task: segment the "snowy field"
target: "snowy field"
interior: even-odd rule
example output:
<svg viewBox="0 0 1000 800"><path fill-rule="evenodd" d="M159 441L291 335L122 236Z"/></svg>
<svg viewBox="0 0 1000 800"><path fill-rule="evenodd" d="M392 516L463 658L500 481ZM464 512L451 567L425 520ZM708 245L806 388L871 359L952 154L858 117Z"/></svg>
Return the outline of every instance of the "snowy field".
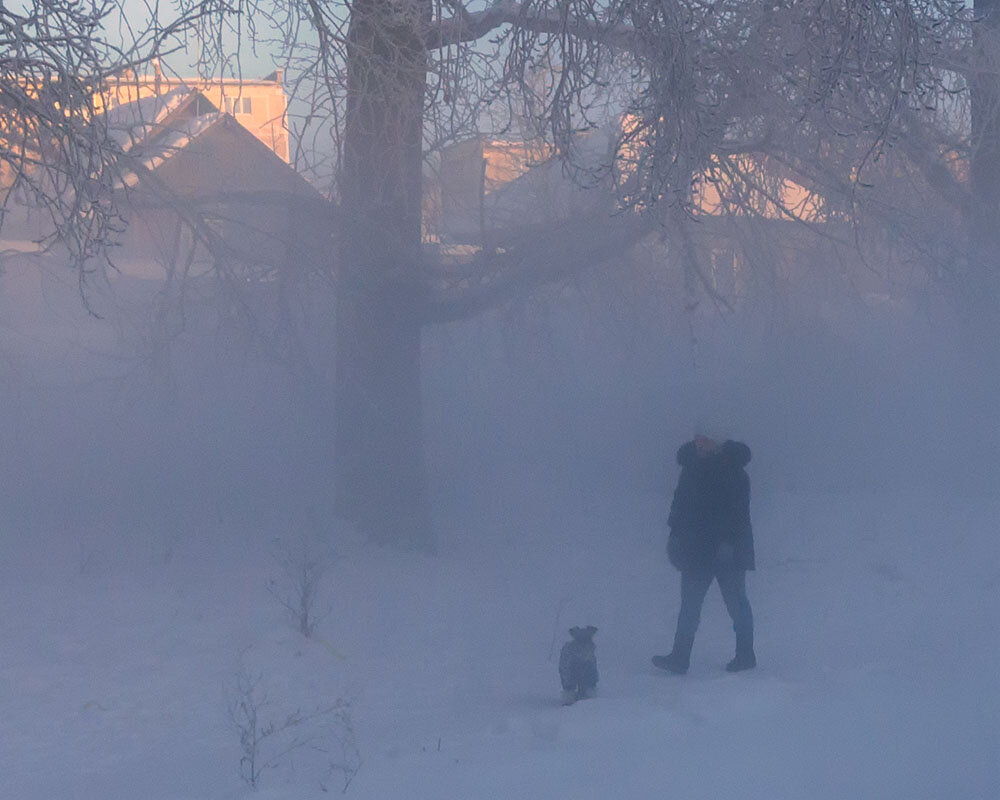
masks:
<svg viewBox="0 0 1000 800"><path fill-rule="evenodd" d="M689 674L679 678L654 671L649 658L671 646L680 577L666 562L664 520L677 471L671 456L694 422L700 394L689 390L688 320L668 317L652 297L642 328L633 300L619 308L598 293L574 304L563 296L482 323L433 331L425 338L426 418L439 554L431 557L374 548L335 520L329 506L329 414L322 389L305 397L212 328L169 342L175 365L167 380L142 373L141 335L110 332L80 310L74 283L56 308L50 287L32 307L12 293L0 296L0 401L0 495L5 519L0 552L0 800L305 800L341 794L368 800L594 800L659 797L681 800L996 800L1000 795L1000 501L995 474L996 396L968 401L961 359L948 357L938 328L889 339L879 318L850 318L853 340L751 318L745 327L713 317L698 332L698 358L729 384L701 372L711 397L728 397L732 432L749 443L758 570L748 581L757 624L758 670L729 676L733 636L716 588L709 595ZM570 625L597 625L598 696L569 707L560 706L556 661ZM305 639L277 598L289 596L288 576L279 562L305 553L326 567L318 584L316 630ZM256 789L247 784L246 724L257 711Z"/></svg>
<svg viewBox="0 0 1000 800"><path fill-rule="evenodd" d="M1000 795L1000 698L998 686L1000 559L1000 503L916 496L810 495L757 490L753 504L760 564L749 585L758 623L759 670L736 676L722 672L733 641L717 589L709 595L690 674L682 678L656 673L648 657L669 648L679 580L663 556L662 497L642 492L585 492L556 475L512 467L491 476L480 516L442 519L442 554L431 559L370 548L341 533L309 534L315 551L336 555L322 582L319 606L330 611L308 641L296 631L267 587L281 578L274 538L297 542L295 526L192 526L175 541L168 558L146 531L111 527L78 531L6 530L1 557L3 712L0 716L1 796L23 800L166 800L253 797L294 800L341 793L357 798L647 798L994 798ZM261 774L256 794L239 778L240 739L228 712L239 670L258 679L269 698L260 715L275 720L340 699L348 700L353 751L343 725L310 729L311 745L294 749ZM596 624L601 681L597 698L561 708L554 653L570 624ZM306 723L266 743L272 756L305 732Z"/></svg>

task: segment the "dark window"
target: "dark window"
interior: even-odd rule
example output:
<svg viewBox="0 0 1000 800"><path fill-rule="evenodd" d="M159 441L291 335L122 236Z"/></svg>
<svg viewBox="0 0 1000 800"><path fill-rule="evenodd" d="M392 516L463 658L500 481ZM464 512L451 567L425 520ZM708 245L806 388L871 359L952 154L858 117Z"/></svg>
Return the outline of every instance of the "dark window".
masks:
<svg viewBox="0 0 1000 800"><path fill-rule="evenodd" d="M241 97L231 98L227 97L225 100L225 108L228 113L235 114L248 114L252 113L252 100L248 97Z"/></svg>

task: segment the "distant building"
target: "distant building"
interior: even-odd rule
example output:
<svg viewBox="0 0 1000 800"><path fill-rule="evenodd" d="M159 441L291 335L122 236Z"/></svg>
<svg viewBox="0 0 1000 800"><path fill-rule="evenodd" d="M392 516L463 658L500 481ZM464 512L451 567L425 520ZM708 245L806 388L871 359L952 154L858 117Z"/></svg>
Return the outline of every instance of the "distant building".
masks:
<svg viewBox="0 0 1000 800"><path fill-rule="evenodd" d="M441 151L436 172L426 184L424 241L453 245L493 243L515 230L549 224L567 218L592 199L581 194L581 189L563 175L561 162L552 158L551 148L539 143L473 138L455 144Z"/></svg>
<svg viewBox="0 0 1000 800"><path fill-rule="evenodd" d="M287 99L284 91L282 70L278 70L261 79L211 78L182 78L164 74L158 62L153 62L153 74L138 75L132 72L126 72L109 82L102 93L102 103L108 110L153 96L165 96L179 88L196 89L218 110L231 114L245 128L287 163L290 159L289 140L286 121Z"/></svg>
<svg viewBox="0 0 1000 800"><path fill-rule="evenodd" d="M489 252L524 246L573 231L574 220L598 226L613 216L617 197L608 185L592 190L602 166L607 167L613 154L611 130L595 130L581 135L577 141L579 160L594 168L572 171L546 147L528 143L475 138L454 144L440 152L436 171L428 176L424 212L424 244L451 256L466 258L482 250ZM789 169L759 156L747 154L715 164L694 177L689 198L694 224L687 227L702 285L724 297L736 299L748 291L753 272L801 296L811 293L820 298L832 273L819 265L836 262L829 238L817 240L808 227L831 230L848 224L842 210ZM619 255L635 261L646 260L682 295L692 275L683 269L663 270L664 265L682 266L692 253L672 237L668 227L654 226L656 231ZM626 177L639 159L628 151L617 154L619 170ZM854 283L866 287L872 281L859 270Z"/></svg>
<svg viewBox="0 0 1000 800"><path fill-rule="evenodd" d="M117 259L123 272L139 277L161 277L174 266L169 261L178 246L178 237L207 236L246 277L268 280L299 265L325 259L330 248L322 240L333 212L328 201L256 133L246 128L239 118L218 108L203 90L181 84L165 92L115 106L107 111L108 130L126 152L129 169L121 175L120 204L128 224ZM190 276L215 269L215 255L200 247L186 268ZM199 231L191 231L192 224L205 226Z"/></svg>
<svg viewBox="0 0 1000 800"><path fill-rule="evenodd" d="M43 351L61 368L68 330L73 344L91 354L118 352L120 330L138 330L139 336L132 343L154 362L163 342L183 331L212 330L223 314L251 314L254 325L285 330L284 302L331 263L333 205L266 143L242 125L239 118L218 108L200 89L184 85L109 108L100 122L122 151L113 191L116 208L125 223L108 246L109 265L97 259L91 266L103 272L90 276L71 272L58 240L47 252L38 242L52 236L52 220L44 207L18 201L8 206L0 239L0 308L8 329L8 340ZM114 324L94 327L87 314L90 309ZM87 311L80 301L82 279L86 285Z"/></svg>
<svg viewBox="0 0 1000 800"><path fill-rule="evenodd" d="M226 252L230 261L260 276L275 268L286 269L306 259L327 259L329 246L315 246L316 237L329 234L332 211L327 200L288 164L288 138L284 123L286 100L278 72L261 81L185 81L167 78L157 70L150 76L121 75L95 95L95 105L101 113L93 123L106 131L122 151L116 187L117 207L127 224L110 251L119 273L139 277L162 277L180 231L197 220L204 220L199 238L213 240L218 252ZM33 244L53 235L52 219L43 203L7 170L0 172L0 202L5 203L0 251L30 252L39 249ZM213 270L215 259L202 247L188 269L188 274ZM72 191L70 187L51 186L52 177L47 173L32 178L45 192ZM25 147L31 145L30 137L21 136Z"/></svg>
<svg viewBox="0 0 1000 800"><path fill-rule="evenodd" d="M428 241L479 243L482 237L566 219L594 200L586 192L595 181L584 170L571 176L560 161L553 158L551 149L541 144L472 137L442 150L436 172L431 177L425 203L425 237ZM769 220L823 221L827 212L822 198L779 168L748 156L738 160L741 173L761 179L759 185L737 185L732 177L720 177L707 170L696 178L691 189L694 213L705 218L745 212L731 207L726 198L738 196L753 208L752 215ZM610 160L611 147L606 134L596 131L582 135L578 142L584 160L591 163L596 173ZM627 171L626 153L620 166Z"/></svg>

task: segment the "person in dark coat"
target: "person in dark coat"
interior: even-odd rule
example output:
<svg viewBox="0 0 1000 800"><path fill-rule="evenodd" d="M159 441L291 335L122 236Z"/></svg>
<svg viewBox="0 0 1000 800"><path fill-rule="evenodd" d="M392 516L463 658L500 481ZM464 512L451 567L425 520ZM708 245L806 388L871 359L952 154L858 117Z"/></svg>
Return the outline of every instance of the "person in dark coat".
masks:
<svg viewBox="0 0 1000 800"><path fill-rule="evenodd" d="M755 569L753 540L749 508L750 482L745 468L752 458L748 445L729 440L719 444L708 436L699 435L680 447L676 457L681 469L669 516L668 558L681 573L681 604L672 652L665 656L654 656L653 665L677 674L686 674L704 599L713 581L717 581L736 633L736 655L725 667L730 673L754 668L756 663L753 641L753 615L746 591L746 571Z"/></svg>

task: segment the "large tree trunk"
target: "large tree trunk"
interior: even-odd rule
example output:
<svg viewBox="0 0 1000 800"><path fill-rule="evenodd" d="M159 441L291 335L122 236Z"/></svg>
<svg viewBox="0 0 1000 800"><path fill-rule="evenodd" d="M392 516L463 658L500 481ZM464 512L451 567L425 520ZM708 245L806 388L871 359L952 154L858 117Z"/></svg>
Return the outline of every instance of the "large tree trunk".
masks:
<svg viewBox="0 0 1000 800"><path fill-rule="evenodd" d="M420 288L422 117L425 88L426 54L421 33L431 11L425 0L355 0L349 29L348 98L341 182L341 207L345 224L340 262L336 310L336 499L338 511L376 541L423 550L433 550L422 429L420 354L423 293Z"/></svg>
<svg viewBox="0 0 1000 800"><path fill-rule="evenodd" d="M969 78L971 101L971 133L969 239L969 272L966 287L965 324L962 331L965 360L961 374L965 387L963 397L962 422L982 451L990 451L1000 445L995 413L1000 367L1000 352L996 345L1000 321L1000 178L1000 81L997 70L1000 65L1000 0L974 0L974 58Z"/></svg>
<svg viewBox="0 0 1000 800"><path fill-rule="evenodd" d="M1000 0L975 0L974 67L970 77L972 120L971 188L972 192L970 236L971 270L971 296L978 312L987 311L990 315L996 312L998 282L1000 278L1000 79L997 71L1000 66Z"/></svg>

